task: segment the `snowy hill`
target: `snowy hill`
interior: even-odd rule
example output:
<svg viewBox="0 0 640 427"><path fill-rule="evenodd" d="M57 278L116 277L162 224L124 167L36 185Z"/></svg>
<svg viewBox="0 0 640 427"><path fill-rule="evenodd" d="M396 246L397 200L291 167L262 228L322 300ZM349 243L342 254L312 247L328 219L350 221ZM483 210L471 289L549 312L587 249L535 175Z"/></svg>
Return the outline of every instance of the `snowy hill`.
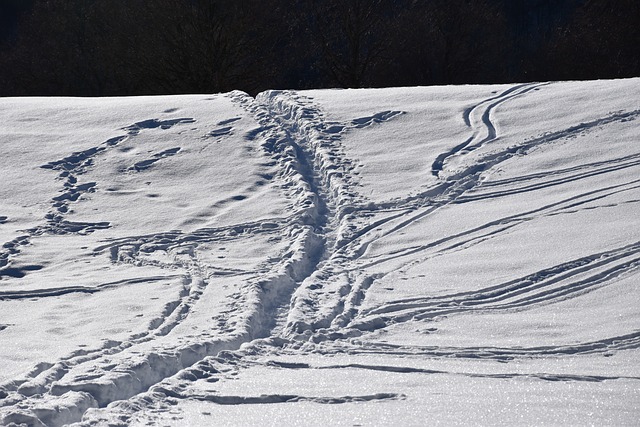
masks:
<svg viewBox="0 0 640 427"><path fill-rule="evenodd" d="M88 99L56 98L4 98L0 106L0 424L58 425L269 425L636 424L640 413L640 79L610 81L364 90L270 91L253 98L239 91L221 95Z"/></svg>

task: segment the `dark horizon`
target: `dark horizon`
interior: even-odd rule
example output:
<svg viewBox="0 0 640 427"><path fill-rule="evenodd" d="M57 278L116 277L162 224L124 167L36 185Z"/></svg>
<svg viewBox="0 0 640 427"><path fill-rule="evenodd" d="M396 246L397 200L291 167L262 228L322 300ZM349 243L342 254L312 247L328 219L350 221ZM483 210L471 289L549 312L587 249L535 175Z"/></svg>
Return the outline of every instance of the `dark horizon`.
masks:
<svg viewBox="0 0 640 427"><path fill-rule="evenodd" d="M347 87L376 87L619 78L640 76L640 3L630 0L425 0L343 0L247 1L219 0L132 0L124 4L115 0L0 0L0 96L100 96L211 93L240 89L253 94L268 89L297 89Z"/></svg>

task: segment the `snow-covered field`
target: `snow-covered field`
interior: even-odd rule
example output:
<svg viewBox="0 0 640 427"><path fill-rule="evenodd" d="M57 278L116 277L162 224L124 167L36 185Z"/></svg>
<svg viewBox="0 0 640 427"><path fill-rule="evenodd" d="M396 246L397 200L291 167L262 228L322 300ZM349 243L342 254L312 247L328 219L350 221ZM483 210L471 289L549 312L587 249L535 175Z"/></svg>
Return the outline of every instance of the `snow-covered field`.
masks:
<svg viewBox="0 0 640 427"><path fill-rule="evenodd" d="M640 79L610 81L364 90L272 91L253 98L241 92L217 95L92 99L50 98L0 98L0 425L266 425L517 425L552 424L638 425L640 411Z"/></svg>

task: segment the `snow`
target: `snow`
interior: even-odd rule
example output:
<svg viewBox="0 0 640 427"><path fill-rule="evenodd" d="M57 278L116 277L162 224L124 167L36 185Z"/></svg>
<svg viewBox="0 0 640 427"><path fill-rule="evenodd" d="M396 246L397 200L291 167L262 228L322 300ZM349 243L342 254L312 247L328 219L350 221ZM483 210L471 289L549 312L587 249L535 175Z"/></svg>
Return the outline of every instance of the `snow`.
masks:
<svg viewBox="0 0 640 427"><path fill-rule="evenodd" d="M636 424L640 416L640 256L640 126L640 79L500 85L346 90L270 91L251 97L239 91L215 95L114 98L0 98L0 244L0 425L425 425Z"/></svg>

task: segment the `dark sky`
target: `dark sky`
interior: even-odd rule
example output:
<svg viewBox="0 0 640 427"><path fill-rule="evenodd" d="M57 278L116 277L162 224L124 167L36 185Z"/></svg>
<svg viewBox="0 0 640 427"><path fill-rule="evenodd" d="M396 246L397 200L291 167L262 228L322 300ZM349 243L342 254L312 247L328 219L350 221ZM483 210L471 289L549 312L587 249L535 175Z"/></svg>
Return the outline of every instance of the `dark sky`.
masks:
<svg viewBox="0 0 640 427"><path fill-rule="evenodd" d="M19 14L29 9L33 2L33 0L0 0L0 41L3 41L15 34L17 22Z"/></svg>
<svg viewBox="0 0 640 427"><path fill-rule="evenodd" d="M54 95L95 96L222 92L239 88L251 93L273 88L374 87L614 78L640 76L640 0L206 0L0 0L0 96Z"/></svg>

